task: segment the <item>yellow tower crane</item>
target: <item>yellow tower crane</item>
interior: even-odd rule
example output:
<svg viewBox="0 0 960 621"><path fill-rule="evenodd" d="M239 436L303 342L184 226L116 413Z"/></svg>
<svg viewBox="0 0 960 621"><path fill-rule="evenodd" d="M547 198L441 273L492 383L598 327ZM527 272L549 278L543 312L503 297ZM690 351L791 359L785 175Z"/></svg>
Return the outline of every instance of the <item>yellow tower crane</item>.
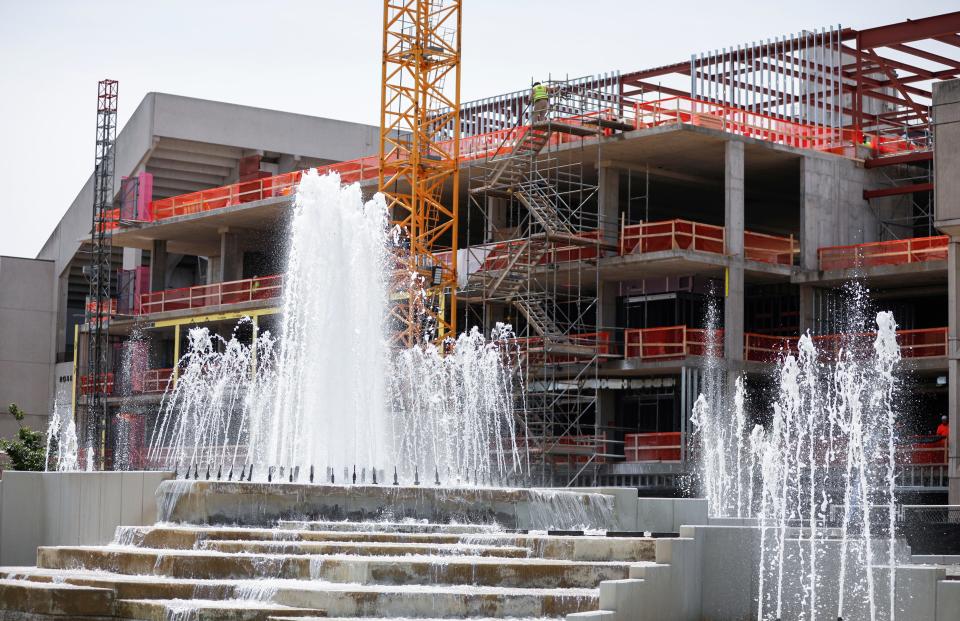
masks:
<svg viewBox="0 0 960 621"><path fill-rule="evenodd" d="M382 96L379 161L379 188L387 197L389 212L396 232L398 260L406 266L396 285L392 310L397 344L408 346L427 341L439 341L456 333L457 244L460 87L460 54L461 0L384 0ZM450 193L446 205L441 200L445 191Z"/></svg>

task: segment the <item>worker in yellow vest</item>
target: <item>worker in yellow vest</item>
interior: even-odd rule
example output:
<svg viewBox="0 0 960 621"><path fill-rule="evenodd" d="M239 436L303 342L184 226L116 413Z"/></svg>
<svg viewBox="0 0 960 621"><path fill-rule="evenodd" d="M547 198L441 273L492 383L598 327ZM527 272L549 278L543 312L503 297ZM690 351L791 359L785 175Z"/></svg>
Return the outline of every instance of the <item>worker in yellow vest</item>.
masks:
<svg viewBox="0 0 960 621"><path fill-rule="evenodd" d="M549 93L547 87L543 85L539 82L535 82L532 87L531 95L532 111L532 122L534 124L547 121L549 102Z"/></svg>

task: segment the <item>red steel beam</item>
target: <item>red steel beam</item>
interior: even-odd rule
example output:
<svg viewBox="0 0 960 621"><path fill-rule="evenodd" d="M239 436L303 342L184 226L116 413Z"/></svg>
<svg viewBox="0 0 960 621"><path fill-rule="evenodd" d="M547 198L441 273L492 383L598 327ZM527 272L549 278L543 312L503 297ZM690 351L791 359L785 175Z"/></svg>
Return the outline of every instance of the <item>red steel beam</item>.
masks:
<svg viewBox="0 0 960 621"><path fill-rule="evenodd" d="M955 12L914 20L907 20L902 22L858 31L858 38L862 49L883 47L954 34L960 32L960 12Z"/></svg>
<svg viewBox="0 0 960 621"><path fill-rule="evenodd" d="M865 162L865 168L871 169L903 164L913 163L923 161L931 161L933 158L933 153L930 149L925 151L917 151L901 155L867 159Z"/></svg>
<svg viewBox="0 0 960 621"><path fill-rule="evenodd" d="M866 200L906 194L925 191L933 191L934 183L920 183L873 190L863 190L863 199Z"/></svg>

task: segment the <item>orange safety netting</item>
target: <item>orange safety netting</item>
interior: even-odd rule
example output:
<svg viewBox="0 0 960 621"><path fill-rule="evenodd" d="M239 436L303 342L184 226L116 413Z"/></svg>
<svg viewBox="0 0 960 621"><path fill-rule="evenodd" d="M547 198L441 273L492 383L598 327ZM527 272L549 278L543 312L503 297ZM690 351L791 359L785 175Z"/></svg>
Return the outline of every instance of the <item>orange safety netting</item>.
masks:
<svg viewBox="0 0 960 621"><path fill-rule="evenodd" d="M916 238L842 246L824 247L818 250L820 270L830 270L871 267L885 265L895 265L947 259L948 236L936 236L930 237Z"/></svg>

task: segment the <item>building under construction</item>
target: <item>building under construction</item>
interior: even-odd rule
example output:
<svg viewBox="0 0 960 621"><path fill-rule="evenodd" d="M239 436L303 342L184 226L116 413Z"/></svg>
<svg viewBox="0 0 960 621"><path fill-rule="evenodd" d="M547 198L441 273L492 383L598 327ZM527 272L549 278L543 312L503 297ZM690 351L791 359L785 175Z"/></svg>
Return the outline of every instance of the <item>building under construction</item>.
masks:
<svg viewBox="0 0 960 621"><path fill-rule="evenodd" d="M690 470L690 417L711 339L720 342L724 366L761 385L777 360L807 331L829 352L842 325L843 285L855 277L869 288L873 305L895 311L907 376L902 422L902 490L960 497L957 426L949 442L932 436L943 413L958 418L958 376L960 192L947 192L942 177L958 183L960 85L943 81L960 77L960 12L865 29L834 26L701 52L664 67L541 80L549 95L546 110L532 110L529 87L463 104L443 125L458 157L451 175L435 192L453 218L431 250L443 292L426 306L443 327L513 325L523 362L525 434L539 484L631 486L658 495L679 489ZM112 200L98 222L110 247L74 241L88 234L90 195L81 195L39 257L55 260L53 376L85 429L96 435L105 467L138 467L160 396L173 380L189 326L202 325L229 335L243 316L242 339L275 324L284 275L280 249L294 190L304 168L332 171L372 192L385 182L376 128L152 93L116 137ZM110 274L108 302L91 300L90 255Z"/></svg>

